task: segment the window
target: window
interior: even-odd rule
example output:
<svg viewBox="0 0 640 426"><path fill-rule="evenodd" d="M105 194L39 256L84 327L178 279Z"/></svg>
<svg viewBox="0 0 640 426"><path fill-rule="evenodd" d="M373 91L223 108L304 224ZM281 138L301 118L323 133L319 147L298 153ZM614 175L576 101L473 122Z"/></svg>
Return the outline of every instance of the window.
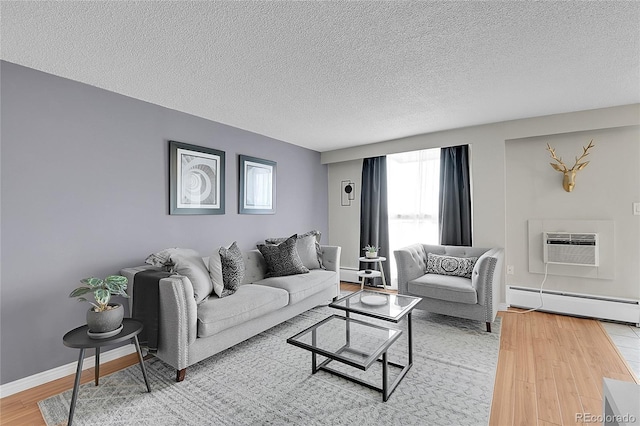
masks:
<svg viewBox="0 0 640 426"><path fill-rule="evenodd" d="M389 225L389 264L393 286L397 286L397 271L393 250L415 243L439 244L439 223L438 219L439 199L440 148L431 149L388 155L387 160L388 207Z"/></svg>

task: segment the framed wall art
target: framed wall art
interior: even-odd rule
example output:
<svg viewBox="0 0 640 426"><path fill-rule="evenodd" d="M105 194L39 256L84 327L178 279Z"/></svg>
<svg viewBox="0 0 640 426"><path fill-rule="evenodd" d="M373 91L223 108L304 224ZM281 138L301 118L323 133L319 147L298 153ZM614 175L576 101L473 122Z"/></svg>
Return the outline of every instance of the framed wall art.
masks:
<svg viewBox="0 0 640 426"><path fill-rule="evenodd" d="M218 150L169 140L170 178L170 215L210 215L225 214L225 152Z"/></svg>
<svg viewBox="0 0 640 426"><path fill-rule="evenodd" d="M239 190L239 214L275 214L276 210L276 162L243 155L239 155L239 162L240 179Z"/></svg>

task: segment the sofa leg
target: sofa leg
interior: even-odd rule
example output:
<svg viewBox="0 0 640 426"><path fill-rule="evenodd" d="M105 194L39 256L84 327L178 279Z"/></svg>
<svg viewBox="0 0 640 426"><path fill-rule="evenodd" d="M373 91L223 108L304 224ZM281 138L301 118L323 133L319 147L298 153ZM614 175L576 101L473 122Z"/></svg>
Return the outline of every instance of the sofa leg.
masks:
<svg viewBox="0 0 640 426"><path fill-rule="evenodd" d="M491 322L486 322L486 331L490 333L491 331Z"/></svg>
<svg viewBox="0 0 640 426"><path fill-rule="evenodd" d="M176 378L176 382L180 382L184 380L186 375L186 368L178 370L177 371Z"/></svg>

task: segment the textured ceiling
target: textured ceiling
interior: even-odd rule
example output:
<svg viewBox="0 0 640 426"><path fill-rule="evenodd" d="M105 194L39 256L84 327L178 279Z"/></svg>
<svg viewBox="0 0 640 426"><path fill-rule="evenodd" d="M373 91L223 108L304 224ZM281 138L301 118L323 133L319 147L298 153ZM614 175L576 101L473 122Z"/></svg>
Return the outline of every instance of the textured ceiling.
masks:
<svg viewBox="0 0 640 426"><path fill-rule="evenodd" d="M429 132L506 120L640 102L640 2L151 2L51 2L1 1L1 59L320 151L325 151Z"/></svg>

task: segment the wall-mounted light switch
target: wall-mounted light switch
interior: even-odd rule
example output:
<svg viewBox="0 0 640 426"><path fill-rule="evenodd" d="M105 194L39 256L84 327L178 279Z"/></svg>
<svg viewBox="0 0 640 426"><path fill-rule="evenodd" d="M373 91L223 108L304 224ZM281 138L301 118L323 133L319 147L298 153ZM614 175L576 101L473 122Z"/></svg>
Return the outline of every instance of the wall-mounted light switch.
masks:
<svg viewBox="0 0 640 426"><path fill-rule="evenodd" d="M633 214L636 215L640 215L640 203L636 202L634 203L633 204Z"/></svg>

